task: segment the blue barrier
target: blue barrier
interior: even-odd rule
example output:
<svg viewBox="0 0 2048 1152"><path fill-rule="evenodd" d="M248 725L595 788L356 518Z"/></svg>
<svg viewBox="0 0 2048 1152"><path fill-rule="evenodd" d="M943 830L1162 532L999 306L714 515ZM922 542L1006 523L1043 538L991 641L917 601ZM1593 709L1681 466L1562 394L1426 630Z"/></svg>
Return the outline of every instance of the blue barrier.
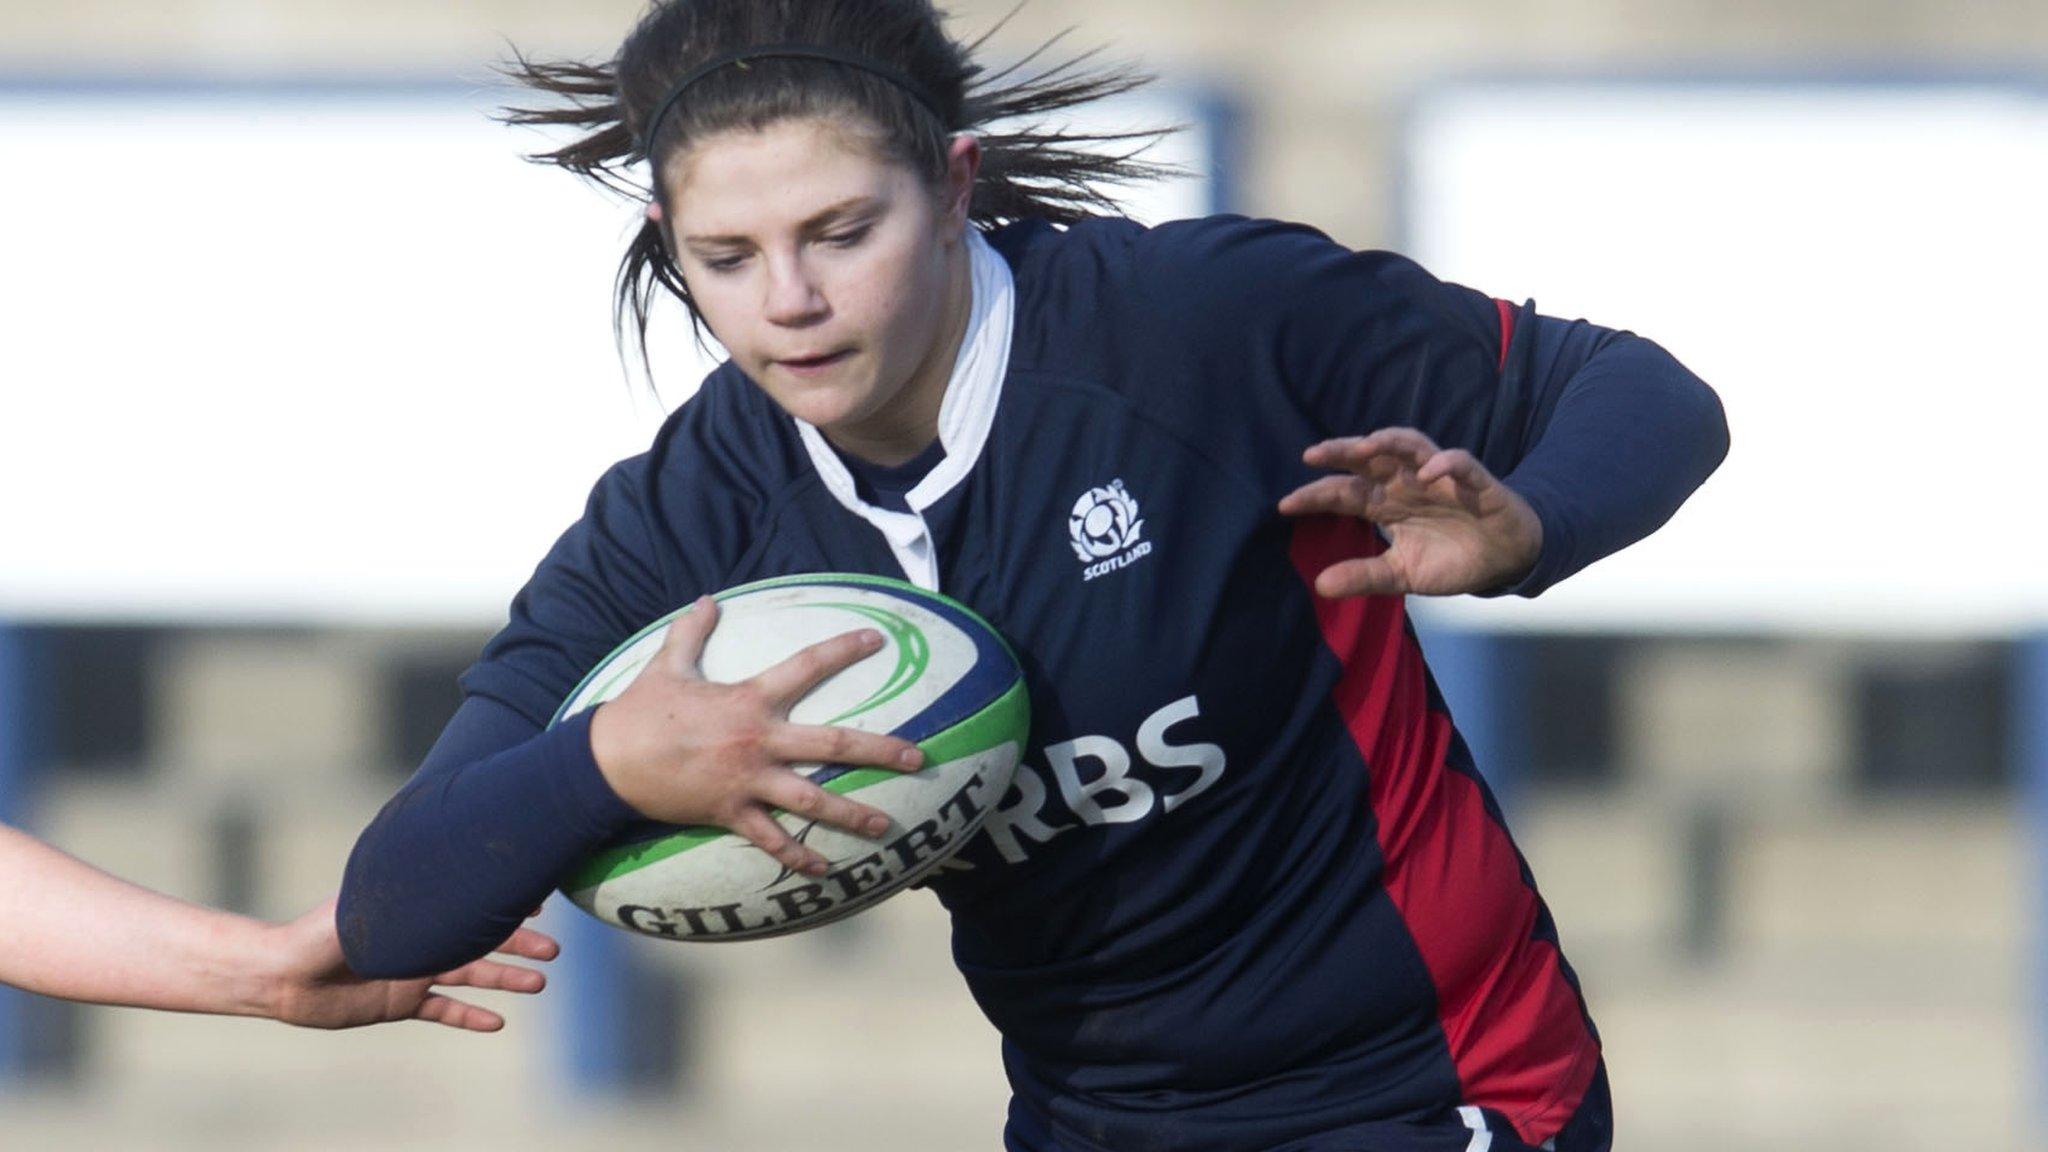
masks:
<svg viewBox="0 0 2048 1152"><path fill-rule="evenodd" d="M1518 648L1512 641L1494 633L1436 624L1417 617L1414 626L1428 664L1457 727L1473 753L1474 761L1504 810L1510 808L1527 774L1528 744L1512 704L1516 691Z"/></svg>
<svg viewBox="0 0 2048 1152"><path fill-rule="evenodd" d="M35 685L32 651L34 636L25 628L0 621L0 822L15 827L25 822L45 717ZM26 993L0 984L0 1086L21 1081L29 1071Z"/></svg>
<svg viewBox="0 0 2048 1152"><path fill-rule="evenodd" d="M2032 959L2031 1014L2036 1023L2031 1041L2033 1104L2027 1114L2040 1115L2048 1108L2048 633L2037 633L2023 638L2016 646L2013 673L2013 764L2024 797L2032 858L2028 866L2032 883L2030 929Z"/></svg>
<svg viewBox="0 0 2048 1152"><path fill-rule="evenodd" d="M558 895L550 899L548 928L562 944L562 954L554 964L549 997L563 1041L557 1049L559 1078L579 1094L610 1095L631 1086L635 1077L630 1062L633 1009L628 996L628 969L624 936L617 930L580 911Z"/></svg>
<svg viewBox="0 0 2048 1152"><path fill-rule="evenodd" d="M664 969L640 954L646 943L579 910L559 896L550 900L547 925L564 946L551 978L550 996L561 1041L555 1063L556 1082L567 1087L578 1102L600 1104L627 1095L664 1097L688 1087L686 1061L691 1049L691 998L694 991L680 975Z"/></svg>

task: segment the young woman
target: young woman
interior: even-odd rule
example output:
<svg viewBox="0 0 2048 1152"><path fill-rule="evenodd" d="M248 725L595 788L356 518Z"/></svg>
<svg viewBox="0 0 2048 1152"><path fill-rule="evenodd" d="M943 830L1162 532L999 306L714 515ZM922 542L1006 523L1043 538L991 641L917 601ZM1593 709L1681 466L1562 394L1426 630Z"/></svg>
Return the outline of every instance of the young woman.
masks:
<svg viewBox="0 0 2048 1152"><path fill-rule="evenodd" d="M1090 181L1133 174L1053 133L1003 126L1135 85L1132 77L1059 69L1006 87L946 36L927 0L668 0L655 6L608 65L522 65L524 79L567 102L516 118L590 130L548 159L629 192L644 161L646 223L624 258L618 304L643 327L655 296L678 296L731 354L642 454L613 468L512 606L510 622L465 677L467 700L427 762L358 842L341 897L340 934L357 970L397 976L457 964L506 931L575 862L640 820L723 824L814 875L831 867L767 818L771 805L872 833L879 815L810 786L785 765L817 758L916 767L915 750L886 738L787 724L784 712L815 681L873 651L873 636L842 636L740 686L705 683L695 659L717 616L709 600L671 629L665 656L619 700L551 731L542 726L589 666L646 622L722 587L779 574L851 570L901 576L965 601L1003 631L1023 658L1033 702L1033 740L1012 794L933 887L953 916L955 959L1003 1040L1014 1095L1005 1141L1016 1151L1608 1148L1611 1128L1599 1045L1549 915L1427 673L1403 612L1405 594L1534 594L1659 526L1721 459L1726 429L1713 394L1653 343L1443 284L1399 256L1348 251L1306 227L1229 217L1146 227L1102 217Z"/></svg>
<svg viewBox="0 0 2048 1152"><path fill-rule="evenodd" d="M272 924L200 907L123 882L13 828L0 826L0 941L0 982L46 995L88 1002L210 1014L262 1016L305 1027L335 1029L418 1018L465 1030L489 1032L503 1028L501 1015L436 991L437 984L536 993L546 983L539 971L479 958L427 979L364 979L345 968L329 901L287 924ZM520 927L499 945L506 953L536 960L552 959L558 949L551 937Z"/></svg>

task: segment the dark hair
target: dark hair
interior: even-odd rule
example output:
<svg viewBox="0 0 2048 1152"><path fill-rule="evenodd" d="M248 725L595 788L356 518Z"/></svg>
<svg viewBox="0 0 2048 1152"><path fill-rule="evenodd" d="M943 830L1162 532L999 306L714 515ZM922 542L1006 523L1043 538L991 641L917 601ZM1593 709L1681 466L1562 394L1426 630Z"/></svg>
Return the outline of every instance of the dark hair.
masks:
<svg viewBox="0 0 2048 1152"><path fill-rule="evenodd" d="M511 124L574 127L587 133L558 149L529 156L534 161L557 165L640 203L662 197L657 162L693 141L736 128L756 129L786 118L853 115L874 129L881 153L938 181L944 177L949 139L955 133L976 129L984 156L970 204L970 219L985 229L1030 216L1066 224L1114 208L1102 186L1156 177L1170 170L1136 157L1164 131L1090 133L1049 125L1038 118L1145 85L1151 77L1121 66L1092 67L1093 51L1053 65L1039 63L1061 36L1002 70L987 74L972 58L988 36L964 45L951 40L930 0L658 0L609 62L539 61L517 54L505 70L513 79L563 100L550 107L506 109L504 119ZM614 323L622 342L631 316L645 366L649 309L662 288L683 301L701 335L703 322L659 226L648 221L628 245L615 284ZM661 120L656 139L643 142L640 135L679 79L713 58L750 47L792 42L856 54L907 76L923 89L918 96L871 72L816 58L762 58L703 74Z"/></svg>

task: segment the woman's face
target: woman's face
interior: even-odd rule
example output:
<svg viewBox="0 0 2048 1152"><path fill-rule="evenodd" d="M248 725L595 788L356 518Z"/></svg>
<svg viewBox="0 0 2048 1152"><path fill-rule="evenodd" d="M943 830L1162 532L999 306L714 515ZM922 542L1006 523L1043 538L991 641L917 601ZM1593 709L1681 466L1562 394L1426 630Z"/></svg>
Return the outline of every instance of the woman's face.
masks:
<svg viewBox="0 0 2048 1152"><path fill-rule="evenodd" d="M979 148L969 136L954 140L946 189L936 190L908 166L883 159L863 135L832 119L777 121L758 131L734 130L697 142L663 167L674 255L704 320L746 374L785 411L824 430L842 448L886 464L906 459L930 443L970 303L963 229Z"/></svg>

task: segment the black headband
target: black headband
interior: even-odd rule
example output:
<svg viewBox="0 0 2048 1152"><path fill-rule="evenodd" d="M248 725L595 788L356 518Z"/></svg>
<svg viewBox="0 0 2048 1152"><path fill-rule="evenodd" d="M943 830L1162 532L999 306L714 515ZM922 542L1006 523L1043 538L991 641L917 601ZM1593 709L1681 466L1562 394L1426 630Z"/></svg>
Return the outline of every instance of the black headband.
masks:
<svg viewBox="0 0 2048 1152"><path fill-rule="evenodd" d="M641 139L641 153L651 158L653 145L665 118L689 88L710 73L755 59L812 59L833 62L870 73L901 89L943 122L945 118L926 87L907 74L889 65L857 54L823 46L785 43L752 47L716 56L704 62L681 77L656 108Z"/></svg>

